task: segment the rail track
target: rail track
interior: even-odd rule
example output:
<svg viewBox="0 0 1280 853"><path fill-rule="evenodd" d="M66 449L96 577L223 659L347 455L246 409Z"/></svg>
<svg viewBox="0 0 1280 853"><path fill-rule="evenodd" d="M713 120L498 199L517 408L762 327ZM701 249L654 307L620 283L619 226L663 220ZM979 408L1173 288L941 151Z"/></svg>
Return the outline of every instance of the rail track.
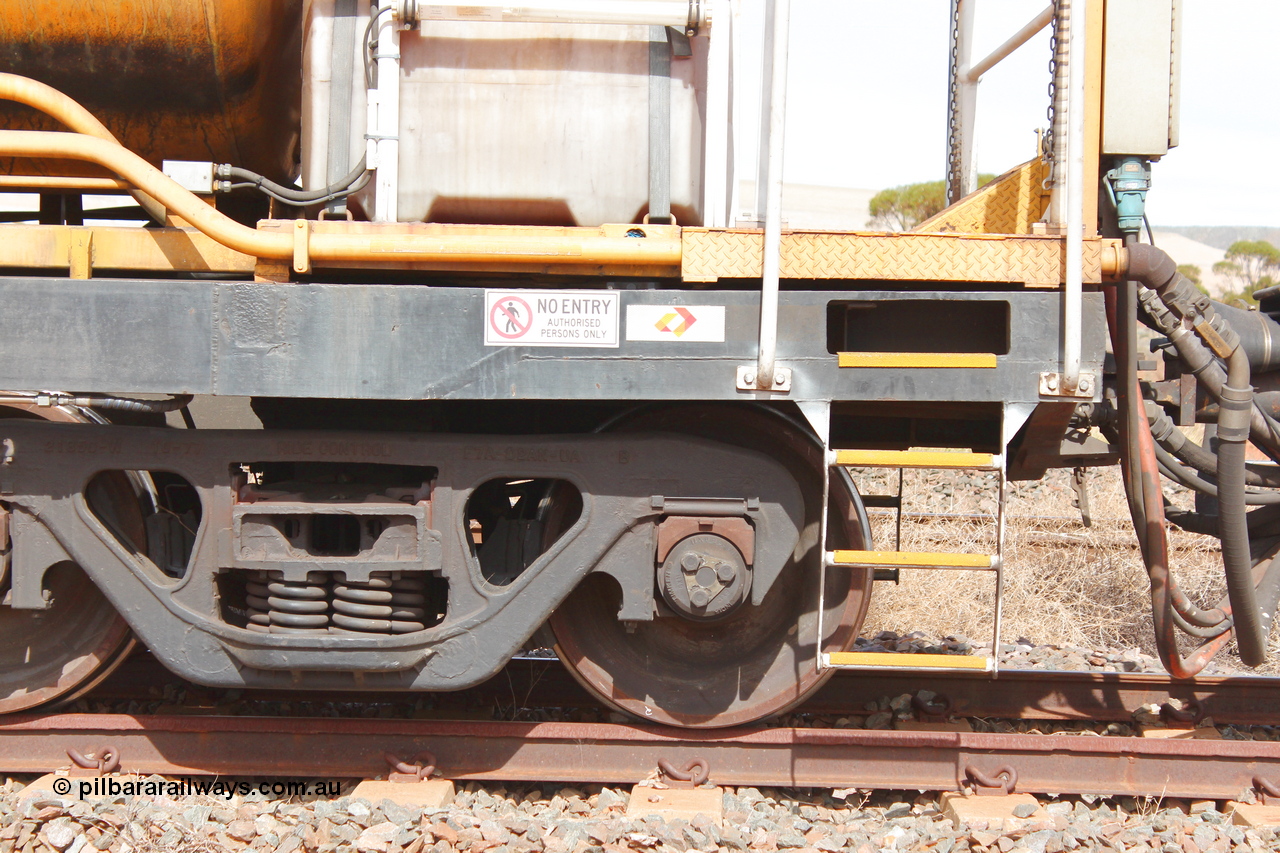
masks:
<svg viewBox="0 0 1280 853"><path fill-rule="evenodd" d="M450 719L516 702L521 706L590 707L591 701L552 660L519 660L482 688L439 698L431 707L406 710L413 701L402 694L360 695L360 704L419 718L338 718L314 715L320 705L329 713L347 698L339 694L244 694L235 708L193 688L187 703L156 713L50 713L6 717L0 724L0 772L36 773L67 765L68 751L90 752L108 745L120 756L122 769L138 773L370 778L385 772L384 753L411 755L431 751L442 774L452 779L624 783L642 780L664 759L677 764L701 757L712 766L712 781L722 784L950 791L963 787L973 770L987 774L1012 767L1018 792L1060 794L1145 795L1215 799L1239 797L1261 780L1280 781L1280 741L1100 736L1093 732L1003 733L942 730L872 730L831 726L831 717L926 688L939 698L917 710L922 720L933 710L952 717L1021 720L1132 721L1134 709L1175 699L1221 726L1268 726L1276 721L1274 702L1280 680L1254 677L1214 677L1179 683L1153 673L1005 671L997 681L942 673L838 673L819 694L783 720L804 724L694 731L609 722ZM92 704L108 703L173 681L153 662L139 656L90 696ZM264 716L258 703L285 703L286 715Z"/></svg>

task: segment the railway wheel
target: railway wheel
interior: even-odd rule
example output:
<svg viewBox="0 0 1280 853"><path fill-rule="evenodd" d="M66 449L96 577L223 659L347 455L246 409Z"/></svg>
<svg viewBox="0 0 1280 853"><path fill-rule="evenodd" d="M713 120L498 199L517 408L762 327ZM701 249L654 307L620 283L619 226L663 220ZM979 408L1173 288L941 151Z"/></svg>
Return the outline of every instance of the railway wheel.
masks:
<svg viewBox="0 0 1280 853"><path fill-rule="evenodd" d="M0 714L29 710L59 700L70 701L103 681L136 647L128 624L75 563L61 562L49 568L44 583L53 603L48 610L16 610L0 604ZM145 523L137 497L127 477L122 472L112 472L93 479L85 496L95 512L137 548L145 547ZM0 408L0 418L40 418L63 422L88 422L88 416L77 410L36 406L32 404L7 403ZM7 571L0 592L8 592ZM9 541L0 541L0 551L9 547ZM8 508L0 503L0 513Z"/></svg>
<svg viewBox="0 0 1280 853"><path fill-rule="evenodd" d="M799 425L769 409L723 405L642 410L608 427L612 431L663 431L689 434L759 451L784 464L807 498L805 522L797 548L759 607L746 602L723 619L709 621L683 617L675 607L651 621L624 624L616 618L621 596L612 577L590 574L549 619L560 658L579 682L605 704L648 721L683 727L713 728L745 724L790 710L823 684L831 672L818 670L818 584L822 550L818 541L823 476L827 475L821 443ZM869 603L870 571L844 568L828 569L822 651L846 651L854 642ZM861 502L845 474L832 472L829 547L868 547L869 533Z"/></svg>

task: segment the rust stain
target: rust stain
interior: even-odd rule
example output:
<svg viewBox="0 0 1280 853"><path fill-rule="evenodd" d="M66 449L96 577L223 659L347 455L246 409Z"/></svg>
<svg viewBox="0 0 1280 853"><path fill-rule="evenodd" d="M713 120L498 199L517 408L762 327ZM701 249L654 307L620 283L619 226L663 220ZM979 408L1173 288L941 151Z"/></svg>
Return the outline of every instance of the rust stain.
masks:
<svg viewBox="0 0 1280 853"><path fill-rule="evenodd" d="M24 0L0 4L0 70L35 78L70 95L99 117L124 145L157 165L162 158L231 162L281 180L292 177L301 103L300 0ZM0 128L62 130L56 121L23 106L0 101ZM0 165L9 174L103 174L90 167L50 161L20 161L21 173L11 160Z"/></svg>

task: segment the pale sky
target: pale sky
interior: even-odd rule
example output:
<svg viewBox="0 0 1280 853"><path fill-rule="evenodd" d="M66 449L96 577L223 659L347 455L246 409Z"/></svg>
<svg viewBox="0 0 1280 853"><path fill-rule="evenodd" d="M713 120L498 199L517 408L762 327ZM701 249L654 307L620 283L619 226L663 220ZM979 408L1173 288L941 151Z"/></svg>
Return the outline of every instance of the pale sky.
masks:
<svg viewBox="0 0 1280 853"><path fill-rule="evenodd" d="M785 180L789 182L875 189L943 177L945 158L949 0L793 0ZM1275 45L1280 33L1280 3L1263 0L1181 0L1185 5L1182 68L1181 145L1155 165L1148 212L1155 225L1280 225L1280 122ZM1046 125L1049 37L1044 31L983 77L978 96L978 171L999 173L1031 157L1035 149L1035 129ZM985 55L1047 5L1046 0L977 0L975 58Z"/></svg>

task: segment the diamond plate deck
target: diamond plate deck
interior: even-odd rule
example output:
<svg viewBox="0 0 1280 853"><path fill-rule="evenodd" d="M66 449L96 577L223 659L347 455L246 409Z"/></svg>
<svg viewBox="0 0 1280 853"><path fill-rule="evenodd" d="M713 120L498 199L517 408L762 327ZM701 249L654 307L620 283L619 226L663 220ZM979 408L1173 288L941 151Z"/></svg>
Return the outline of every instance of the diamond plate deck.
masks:
<svg viewBox="0 0 1280 853"><path fill-rule="evenodd" d="M1026 235L1031 233L1031 224L1041 218L1049 202L1050 194L1043 186L1048 174L1047 164L1036 158L1013 169L920 224L915 230L919 232Z"/></svg>
<svg viewBox="0 0 1280 853"><path fill-rule="evenodd" d="M1065 274L1063 241L1060 237L1039 236L881 233L794 232L782 235L781 276L787 279L833 279L887 281L930 281L1015 284L1038 288L1057 288ZM758 231L683 228L683 278L690 282L712 282L722 278L760 278L763 234ZM1084 282L1097 285L1116 266L1111 241L1086 240L1084 247Z"/></svg>

